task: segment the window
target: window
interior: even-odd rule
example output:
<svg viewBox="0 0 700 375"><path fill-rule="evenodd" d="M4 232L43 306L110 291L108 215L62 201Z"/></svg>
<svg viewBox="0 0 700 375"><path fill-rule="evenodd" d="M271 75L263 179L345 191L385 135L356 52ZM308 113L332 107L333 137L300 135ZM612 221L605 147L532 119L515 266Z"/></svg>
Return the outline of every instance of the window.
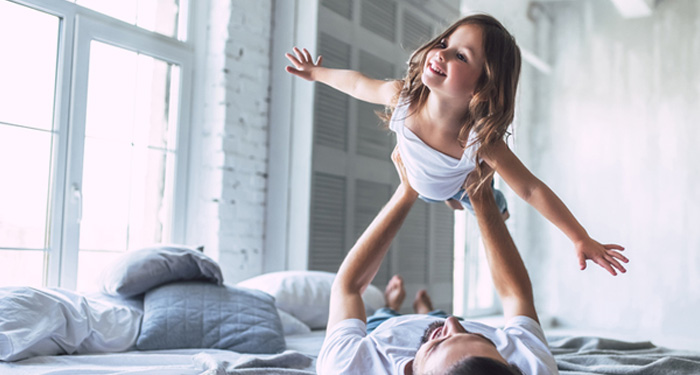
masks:
<svg viewBox="0 0 700 375"><path fill-rule="evenodd" d="M72 289L87 290L94 288L104 265L122 252L156 243L182 241L184 209L187 138L180 135L187 133L192 50L182 39L188 5L178 0L106 2L25 0L15 2L0 0L0 45L5 53L0 62L0 170L4 182L0 188L0 285L59 286ZM152 31L173 37L163 39ZM80 6L92 7L104 14Z"/></svg>

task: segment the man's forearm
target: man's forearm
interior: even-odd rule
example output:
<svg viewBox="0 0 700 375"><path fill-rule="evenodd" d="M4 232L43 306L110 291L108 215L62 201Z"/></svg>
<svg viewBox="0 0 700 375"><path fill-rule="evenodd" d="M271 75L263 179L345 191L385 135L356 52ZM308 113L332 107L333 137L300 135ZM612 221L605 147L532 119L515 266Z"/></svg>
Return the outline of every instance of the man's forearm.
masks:
<svg viewBox="0 0 700 375"><path fill-rule="evenodd" d="M471 202L473 206L485 247L488 261L495 287L502 300L512 298L532 303L532 286L526 269L495 202L492 191L489 187L485 187L471 197Z"/></svg>
<svg viewBox="0 0 700 375"><path fill-rule="evenodd" d="M341 265L336 278L334 287L343 288L346 292L361 293L374 278L393 240L417 198L417 193L401 184L390 200L368 227L350 251Z"/></svg>

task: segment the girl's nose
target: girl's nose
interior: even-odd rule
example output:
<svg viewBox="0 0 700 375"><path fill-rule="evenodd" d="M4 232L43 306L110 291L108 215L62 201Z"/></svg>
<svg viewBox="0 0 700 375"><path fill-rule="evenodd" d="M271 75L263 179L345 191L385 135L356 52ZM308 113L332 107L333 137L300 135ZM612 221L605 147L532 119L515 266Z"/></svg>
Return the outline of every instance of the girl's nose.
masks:
<svg viewBox="0 0 700 375"><path fill-rule="evenodd" d="M442 50L438 50L436 53L436 57L441 61L445 61L444 55L444 51Z"/></svg>

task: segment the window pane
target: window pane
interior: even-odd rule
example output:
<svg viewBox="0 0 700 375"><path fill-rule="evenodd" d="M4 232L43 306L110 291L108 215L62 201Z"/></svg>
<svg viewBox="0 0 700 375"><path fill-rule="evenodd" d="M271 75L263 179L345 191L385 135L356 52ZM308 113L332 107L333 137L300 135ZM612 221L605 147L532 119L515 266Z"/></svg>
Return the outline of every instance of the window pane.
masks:
<svg viewBox="0 0 700 375"><path fill-rule="evenodd" d="M4 125L0 125L0 175L3 181L0 185L0 247L42 249L45 245L46 227L48 206L51 156L51 142L52 134L48 132Z"/></svg>
<svg viewBox="0 0 700 375"><path fill-rule="evenodd" d="M186 7L184 2L176 0L124 0L116 1L94 0L76 0L75 2L80 5L94 10L104 14L138 26L147 30L156 32L167 36L174 37L182 35L184 33L178 33L179 24L185 22L180 22L180 11L184 11Z"/></svg>
<svg viewBox="0 0 700 375"><path fill-rule="evenodd" d="M2 54L0 61L0 109L0 122L15 124L43 129L51 129L53 116L59 22L59 18L4 0L0 0L0 50Z"/></svg>
<svg viewBox="0 0 700 375"><path fill-rule="evenodd" d="M80 232L78 284L80 289L88 288L106 261L120 252L170 240L172 215L176 150L175 144L177 103L179 89L179 67L146 55L94 41L91 44L83 176L83 211Z"/></svg>
<svg viewBox="0 0 700 375"><path fill-rule="evenodd" d="M85 145L83 175L83 202L79 249L119 250L126 250L129 209L130 175L132 160L132 146L127 142L114 142L98 139L86 138Z"/></svg>
<svg viewBox="0 0 700 375"><path fill-rule="evenodd" d="M170 238L170 219L172 215L172 196L174 181L175 158L173 153L149 149L138 149L134 151L136 161L133 166L131 178L132 183L131 187L132 195L130 206L128 248L134 249L161 242L166 241Z"/></svg>
<svg viewBox="0 0 700 375"><path fill-rule="evenodd" d="M43 285L44 265L44 259L45 253L42 251L31 251L25 250L21 251L9 250L0 250L0 286L27 286L40 287Z"/></svg>
<svg viewBox="0 0 700 375"><path fill-rule="evenodd" d="M86 251L81 251L79 254L78 267L78 278L77 291L90 292L98 291L101 284L101 277L106 267L112 264L122 253L116 252Z"/></svg>
<svg viewBox="0 0 700 375"><path fill-rule="evenodd" d="M179 85L179 67L151 57L98 42L91 43L86 136L93 138L127 141L139 145L146 145L166 149L175 149L175 116L170 114L176 106L171 106L170 102L178 97Z"/></svg>
<svg viewBox="0 0 700 375"><path fill-rule="evenodd" d="M495 297L493 284L487 258L486 259L485 248L483 242L479 235L478 242L478 253L472 259L470 266L470 273L468 303L468 311L473 311L493 309L496 302Z"/></svg>

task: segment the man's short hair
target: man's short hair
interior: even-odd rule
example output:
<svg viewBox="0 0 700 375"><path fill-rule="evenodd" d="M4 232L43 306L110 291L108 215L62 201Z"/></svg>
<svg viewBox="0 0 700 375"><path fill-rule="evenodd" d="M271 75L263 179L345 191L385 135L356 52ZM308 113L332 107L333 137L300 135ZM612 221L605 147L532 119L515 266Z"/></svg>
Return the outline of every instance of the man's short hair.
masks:
<svg viewBox="0 0 700 375"><path fill-rule="evenodd" d="M449 368L445 373L445 375L479 375L483 374L494 375L522 375L522 373L517 366L510 364L505 364L488 357L469 357L459 361Z"/></svg>

